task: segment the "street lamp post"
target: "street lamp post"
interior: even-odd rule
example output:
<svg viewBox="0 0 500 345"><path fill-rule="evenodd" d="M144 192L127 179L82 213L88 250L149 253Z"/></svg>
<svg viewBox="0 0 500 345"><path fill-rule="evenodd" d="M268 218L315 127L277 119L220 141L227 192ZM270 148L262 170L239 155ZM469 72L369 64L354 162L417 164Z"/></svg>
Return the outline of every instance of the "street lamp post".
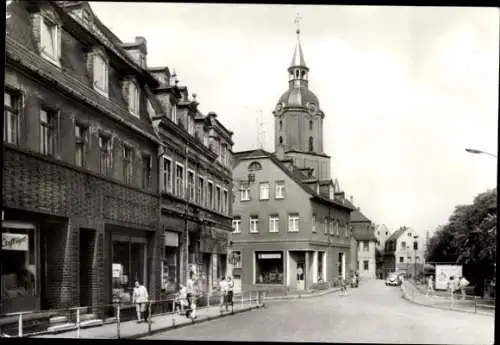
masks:
<svg viewBox="0 0 500 345"><path fill-rule="evenodd" d="M476 149L466 148L465 151L472 154L483 154L491 156L497 158L497 155L484 151Z"/></svg>
<svg viewBox="0 0 500 345"><path fill-rule="evenodd" d="M417 238L418 240L418 235L414 235L413 238L414 238L414 242L413 246L414 250L414 277L416 283L417 281L417 270L416 259L417 255L418 245Z"/></svg>

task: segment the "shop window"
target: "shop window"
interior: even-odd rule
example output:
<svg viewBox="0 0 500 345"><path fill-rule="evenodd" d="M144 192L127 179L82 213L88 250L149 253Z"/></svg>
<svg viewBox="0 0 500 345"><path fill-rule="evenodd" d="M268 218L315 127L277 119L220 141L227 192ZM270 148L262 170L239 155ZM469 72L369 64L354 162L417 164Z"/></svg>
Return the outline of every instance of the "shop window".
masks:
<svg viewBox="0 0 500 345"><path fill-rule="evenodd" d="M162 291L168 292L172 292L176 291L177 287L177 273L178 257L177 259L178 248L170 247L165 247L165 257L162 263Z"/></svg>
<svg viewBox="0 0 500 345"><path fill-rule="evenodd" d="M112 248L112 270L113 302L117 302L119 300L124 303L131 302L132 295L135 282L137 281L147 286L145 281L146 277L146 239L120 236L113 239Z"/></svg>
<svg viewBox="0 0 500 345"><path fill-rule="evenodd" d="M36 264L35 241L35 232L34 228L28 230L25 226L21 229L2 225L2 250L1 273L2 312L11 312L35 308L37 286L38 282Z"/></svg>
<svg viewBox="0 0 500 345"><path fill-rule="evenodd" d="M255 255L256 268L255 271L256 275L255 279L257 284L284 284L284 267L283 256L282 252L256 252Z"/></svg>

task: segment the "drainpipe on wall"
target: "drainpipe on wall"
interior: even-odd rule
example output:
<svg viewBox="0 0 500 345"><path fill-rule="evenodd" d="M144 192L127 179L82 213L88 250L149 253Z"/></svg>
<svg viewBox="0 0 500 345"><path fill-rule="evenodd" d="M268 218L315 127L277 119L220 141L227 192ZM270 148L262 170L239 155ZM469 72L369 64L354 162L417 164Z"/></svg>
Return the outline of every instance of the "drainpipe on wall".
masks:
<svg viewBox="0 0 500 345"><path fill-rule="evenodd" d="M189 243L188 220L188 213L189 201L188 178L188 139L186 136L185 149L185 181L184 179L185 185L185 212L184 217L185 249L185 276L183 280L187 287L187 281L189 278L189 274L190 270L189 265Z"/></svg>

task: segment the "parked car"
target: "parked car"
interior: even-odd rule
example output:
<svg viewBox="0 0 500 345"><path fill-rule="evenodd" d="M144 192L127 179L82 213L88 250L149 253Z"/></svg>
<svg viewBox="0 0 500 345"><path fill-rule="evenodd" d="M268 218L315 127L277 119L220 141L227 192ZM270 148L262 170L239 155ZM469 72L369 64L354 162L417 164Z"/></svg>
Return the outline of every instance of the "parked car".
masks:
<svg viewBox="0 0 500 345"><path fill-rule="evenodd" d="M395 273L391 273L386 280L385 283L386 286L399 286L402 284L402 280L400 274Z"/></svg>

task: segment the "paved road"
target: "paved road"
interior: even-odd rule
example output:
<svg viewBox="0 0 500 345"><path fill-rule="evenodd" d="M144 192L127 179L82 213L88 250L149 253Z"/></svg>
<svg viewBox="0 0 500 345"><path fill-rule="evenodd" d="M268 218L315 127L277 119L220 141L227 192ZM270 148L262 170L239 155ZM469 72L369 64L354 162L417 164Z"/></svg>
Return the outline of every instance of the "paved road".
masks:
<svg viewBox="0 0 500 345"><path fill-rule="evenodd" d="M261 309L152 336L144 339L209 340L242 341L286 341L379 343L460 344L494 344L494 318L490 316L436 309L417 305L402 299L399 288L385 286L382 280L366 281L357 289L349 290L349 295L345 297L334 294L308 299L288 301L277 301L270 303L266 309Z"/></svg>

